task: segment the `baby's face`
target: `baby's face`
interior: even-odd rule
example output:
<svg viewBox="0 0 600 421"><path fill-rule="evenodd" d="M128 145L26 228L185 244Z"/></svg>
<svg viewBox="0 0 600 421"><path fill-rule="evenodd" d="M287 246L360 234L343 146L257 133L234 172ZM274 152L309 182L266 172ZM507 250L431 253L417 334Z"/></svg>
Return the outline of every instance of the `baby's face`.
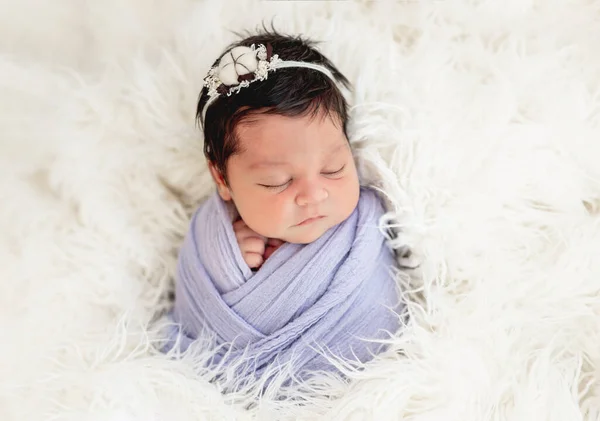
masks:
<svg viewBox="0 0 600 421"><path fill-rule="evenodd" d="M318 239L325 231L348 218L357 205L359 197L359 181L351 150L340 124L325 115L292 117L265 114L253 116L251 120L239 125L237 129L240 142L240 152L230 157L227 165L229 186L219 185L219 191L224 200L233 200L241 217L252 230L268 238L276 238L287 242L306 244Z"/></svg>

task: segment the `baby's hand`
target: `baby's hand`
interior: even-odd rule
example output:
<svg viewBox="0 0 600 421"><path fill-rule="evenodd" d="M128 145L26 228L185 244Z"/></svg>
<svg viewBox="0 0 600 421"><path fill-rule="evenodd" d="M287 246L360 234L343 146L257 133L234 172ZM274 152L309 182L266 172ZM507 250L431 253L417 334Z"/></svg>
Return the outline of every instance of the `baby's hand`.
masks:
<svg viewBox="0 0 600 421"><path fill-rule="evenodd" d="M246 223L241 219L233 223L233 227L243 258L250 268L259 268L265 260L263 256L265 252L267 240L266 238L258 234L246 225Z"/></svg>
<svg viewBox="0 0 600 421"><path fill-rule="evenodd" d="M264 254L264 260L267 260L280 246L284 244L284 241L277 239L269 238L266 244L266 248Z"/></svg>

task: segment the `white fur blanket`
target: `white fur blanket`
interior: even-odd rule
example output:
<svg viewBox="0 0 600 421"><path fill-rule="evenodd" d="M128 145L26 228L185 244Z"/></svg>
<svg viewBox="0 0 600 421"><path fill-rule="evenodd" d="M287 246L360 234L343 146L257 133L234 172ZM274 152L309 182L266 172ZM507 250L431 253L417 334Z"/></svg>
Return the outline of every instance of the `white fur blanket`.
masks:
<svg viewBox="0 0 600 421"><path fill-rule="evenodd" d="M252 2L93 0L0 1L0 395L0 420L17 420L399 420L591 420L600 418L600 40L600 6L592 1L475 0L327 2ZM325 41L321 49L355 82L357 103L351 130L359 158L384 180L382 185L404 226L402 241L412 246L422 265L405 284L415 290L411 324L389 351L348 384L330 381L324 389L298 392L306 401L304 406L265 397L249 409L239 396L223 396L187 360L171 361L152 351L153 330L148 327L157 311L167 306L176 255L191 210L212 188L203 160L200 133L194 126L195 101L205 72L220 50L234 38L230 31L253 28L272 17L278 29L306 34Z"/></svg>

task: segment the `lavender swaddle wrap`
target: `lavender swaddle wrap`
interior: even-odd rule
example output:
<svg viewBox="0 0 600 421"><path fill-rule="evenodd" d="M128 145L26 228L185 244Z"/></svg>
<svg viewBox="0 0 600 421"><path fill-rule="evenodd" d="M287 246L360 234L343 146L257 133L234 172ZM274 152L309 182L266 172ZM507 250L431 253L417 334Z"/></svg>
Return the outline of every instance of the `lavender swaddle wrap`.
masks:
<svg viewBox="0 0 600 421"><path fill-rule="evenodd" d="M321 354L323 349L345 359L367 362L383 345L368 340L386 339L399 328L399 297L391 269L396 261L378 227L379 218L385 211L374 191L362 188L357 207L348 219L325 232L318 240L306 245L285 243L269 258L257 272L253 272L244 261L235 236L227 206L215 192L193 215L190 228L179 255L175 305L170 317L178 326L171 329L168 339L171 348L179 335L181 349L185 350L203 331L209 330L215 334L219 344L232 344L228 358L243 357L247 363L241 376L260 375L272 363L292 363L294 374L301 377L313 370L335 370L329 361Z"/></svg>

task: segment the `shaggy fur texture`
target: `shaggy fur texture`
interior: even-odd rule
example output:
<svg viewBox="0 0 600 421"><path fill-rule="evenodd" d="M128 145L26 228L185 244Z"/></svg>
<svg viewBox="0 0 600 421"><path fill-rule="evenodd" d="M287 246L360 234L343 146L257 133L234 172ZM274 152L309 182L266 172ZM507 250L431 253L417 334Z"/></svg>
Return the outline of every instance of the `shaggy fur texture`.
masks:
<svg viewBox="0 0 600 421"><path fill-rule="evenodd" d="M477 0L326 2L240 2L120 0L1 1L0 13L0 251L0 420L397 420L600 420L600 57L600 4L591 1ZM247 395L223 396L191 359L171 360L153 351L153 319L168 305L176 254L191 211L213 188L203 160L200 132L194 127L194 109L202 78L219 51L235 38L230 31L249 29L273 18L277 28L325 40L322 49L347 75L356 87L351 135L364 172L379 182L403 228L399 243L411 245L420 269L398 276L411 301L411 322L389 351L346 382L324 378L311 389L287 391L297 402L265 396L252 406Z"/></svg>

